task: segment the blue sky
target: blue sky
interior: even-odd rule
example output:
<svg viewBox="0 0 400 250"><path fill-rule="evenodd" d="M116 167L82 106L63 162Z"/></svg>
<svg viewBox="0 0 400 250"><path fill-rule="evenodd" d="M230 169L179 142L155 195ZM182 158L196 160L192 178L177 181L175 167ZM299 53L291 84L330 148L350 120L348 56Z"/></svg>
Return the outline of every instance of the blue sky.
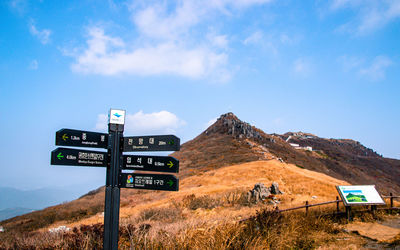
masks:
<svg viewBox="0 0 400 250"><path fill-rule="evenodd" d="M372 0L291 1L287 0L144 1L97 1L91 0L69 1L43 1L12 0L0 2L0 99L2 140L0 162L1 170L0 185L25 189L53 186L81 186L84 191L103 185L105 178L105 169L56 166L50 166L50 153L54 148L55 132L61 128L106 131L106 114L110 108L126 109L128 115L125 135L174 133L184 141L192 139L221 114L232 111L240 118L270 133L284 133L290 131L304 131L328 138L349 138L357 140L387 157L399 159L400 61L400 1Z"/></svg>

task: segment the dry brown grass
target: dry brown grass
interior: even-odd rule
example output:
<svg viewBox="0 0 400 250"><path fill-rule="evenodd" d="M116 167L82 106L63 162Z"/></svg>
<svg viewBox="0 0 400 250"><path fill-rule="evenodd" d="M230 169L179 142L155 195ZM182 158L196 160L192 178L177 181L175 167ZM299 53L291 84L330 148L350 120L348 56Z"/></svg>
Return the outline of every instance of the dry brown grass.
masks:
<svg viewBox="0 0 400 250"><path fill-rule="evenodd" d="M186 217L201 216L207 219L219 220L219 217L226 217L231 220L244 218L254 213L254 208L249 207L242 195L253 187L255 183L262 182L267 186L276 180L285 194L277 197L281 200L280 209L304 204L307 199L316 203L335 199L337 195L335 185L345 185L349 183L332 178L323 174L299 168L291 164L285 164L275 160L259 161L224 167L185 178L180 183L180 192L147 191L123 189L121 195L121 208L120 212L121 222L132 217L137 217L142 211L152 208L158 208L171 206L175 203L179 203L192 197L187 211L183 211ZM104 219L99 212L92 215L82 215L81 219L75 220L58 220L49 226L43 225L45 230L63 225L73 228L82 225L90 225L102 223ZM65 211L78 211L83 205L88 207L96 203L104 204L104 190L92 197L85 197L81 200L72 202L65 207ZM312 199L311 196L317 196L317 199Z"/></svg>
<svg viewBox="0 0 400 250"><path fill-rule="evenodd" d="M279 205L280 209L301 205L307 200L313 203L336 199L337 193L334 185L346 185L347 183L319 173L299 168L293 165L272 160L252 162L220 168L181 180L179 192L168 192L124 190L121 197L120 226L120 249L129 249L133 244L137 249L148 248L231 249L242 248L256 249L271 248L303 248L314 247L326 244L337 234L337 221L315 215L335 210L335 204L321 208L310 208L310 216L305 217L303 211L276 216L271 211L274 207L265 203L251 204L244 198L247 192L259 181L267 186L276 180L285 194L276 196L281 201ZM56 248L61 249L70 246L77 249L98 247L98 242L101 238L103 217L98 213L92 216L76 221L59 221L32 234L4 234L0 240L4 240L3 247L17 246L21 249L36 244L45 248L49 244ZM77 229L63 236L48 233L47 229L62 225ZM102 191L94 197L84 197L88 203L98 199L105 199ZM262 211L268 209L263 213L259 213L254 219L239 223L239 221L256 215L255 211ZM40 243L40 238L48 239ZM317 196L316 200L310 197Z"/></svg>
<svg viewBox="0 0 400 250"><path fill-rule="evenodd" d="M242 222L225 220L218 223L210 221L198 221L194 225L193 220L185 220L181 218L165 223L153 219L147 220L140 218L120 227L119 249L126 249L311 249L315 248L328 249L335 247L344 248L348 246L346 241L341 242L337 239L349 238L356 249L361 248L365 241L362 237L358 237L352 234L344 233L342 229L345 223L343 218L321 216L333 210L327 209L320 211L312 211L307 215L302 212L278 213L269 209L260 210L250 219ZM82 226L64 234L38 233L27 235L19 235L6 243L0 241L0 248L13 249L101 249L103 229L101 223L90 226ZM396 247L397 238L389 243Z"/></svg>

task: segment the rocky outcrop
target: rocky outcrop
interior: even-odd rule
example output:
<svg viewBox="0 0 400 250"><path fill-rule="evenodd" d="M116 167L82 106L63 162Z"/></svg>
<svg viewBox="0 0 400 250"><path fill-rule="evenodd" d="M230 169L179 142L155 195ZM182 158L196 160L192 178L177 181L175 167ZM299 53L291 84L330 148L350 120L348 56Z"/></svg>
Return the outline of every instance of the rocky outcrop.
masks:
<svg viewBox="0 0 400 250"><path fill-rule="evenodd" d="M279 184L275 182L274 181L268 189L263 183L259 183L255 184L254 188L248 192L247 197L248 202L251 203L257 203L260 201L264 201L268 198L271 198L271 201L275 204L279 203L278 199L273 195L283 194L283 192L279 190Z"/></svg>
<svg viewBox="0 0 400 250"><path fill-rule="evenodd" d="M232 135L237 138L252 138L261 139L263 138L260 131L253 126L248 123L242 121L237 118L233 113L229 112L220 116L215 124L206 130L206 134L218 132Z"/></svg>

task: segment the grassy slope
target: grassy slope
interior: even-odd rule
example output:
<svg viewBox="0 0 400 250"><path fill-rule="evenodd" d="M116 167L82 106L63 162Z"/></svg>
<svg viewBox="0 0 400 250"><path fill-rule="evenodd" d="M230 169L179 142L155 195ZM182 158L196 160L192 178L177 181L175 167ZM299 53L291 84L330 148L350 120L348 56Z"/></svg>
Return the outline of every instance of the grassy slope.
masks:
<svg viewBox="0 0 400 250"><path fill-rule="evenodd" d="M280 189L286 194L278 196L281 200L280 208L289 207L302 204L307 200L315 202L320 202L330 200L334 200L337 195L335 185L347 185L348 183L344 181L338 180L323 174L303 169L291 164L285 164L275 160L269 161L258 161L229 166L209 171L198 175L185 178L180 184L180 191L171 193L152 191L139 191L135 194L130 193L129 190L123 190L122 195L123 204L120 211L121 221L128 220L138 216L144 211L151 208L159 208L172 207L174 203L182 202L191 195L198 197L205 196L212 197L223 200L229 195L235 193L242 193L251 189L255 183L261 182L268 186L275 181L280 185ZM214 209L204 210L184 211L189 219L193 215L197 215L201 214L203 220L209 217L215 220L219 220L228 218L233 219L239 219L254 213L254 209L250 207L244 207L239 210L233 209L230 207L217 207ZM65 225L72 227L82 224L94 224L103 222L103 218L100 213L93 216L71 223L67 221L59 221L48 228ZM311 196L318 196L314 201Z"/></svg>

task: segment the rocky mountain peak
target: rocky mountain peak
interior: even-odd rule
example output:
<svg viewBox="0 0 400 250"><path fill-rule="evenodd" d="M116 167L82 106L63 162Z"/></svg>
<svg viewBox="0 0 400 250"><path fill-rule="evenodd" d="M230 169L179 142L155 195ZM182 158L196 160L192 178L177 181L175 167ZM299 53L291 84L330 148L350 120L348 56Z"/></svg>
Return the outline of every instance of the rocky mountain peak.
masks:
<svg viewBox="0 0 400 250"><path fill-rule="evenodd" d="M261 135L262 131L256 128L248 123L242 121L235 115L231 112L229 112L220 116L215 123L208 128L204 133L208 135L215 133L225 134L229 134L237 138L256 138L261 139L262 137Z"/></svg>

